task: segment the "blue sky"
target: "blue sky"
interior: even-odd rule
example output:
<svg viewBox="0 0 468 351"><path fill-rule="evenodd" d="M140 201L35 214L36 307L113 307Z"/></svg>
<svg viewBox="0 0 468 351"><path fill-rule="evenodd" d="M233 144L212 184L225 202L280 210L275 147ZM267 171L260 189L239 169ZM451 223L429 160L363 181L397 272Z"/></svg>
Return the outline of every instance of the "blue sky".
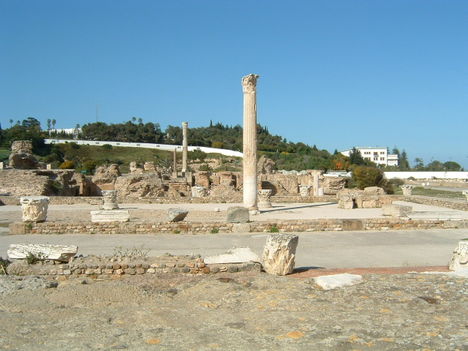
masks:
<svg viewBox="0 0 468 351"><path fill-rule="evenodd" d="M468 169L468 133L467 122L468 100L468 1L446 0L362 0L284 1L264 0L106 1L0 0L0 122L7 127L9 119L20 120L33 115L45 126L47 118L56 118L58 127L64 128L95 121L98 104L100 122L123 122L134 116L166 126L188 121L190 126L207 126L210 120L230 125L242 124L242 101L241 76L250 73L258 73L258 121L272 132L295 142L300 141L331 151L357 146L396 146L407 151L411 161L420 156L427 164L432 159L457 161Z"/></svg>

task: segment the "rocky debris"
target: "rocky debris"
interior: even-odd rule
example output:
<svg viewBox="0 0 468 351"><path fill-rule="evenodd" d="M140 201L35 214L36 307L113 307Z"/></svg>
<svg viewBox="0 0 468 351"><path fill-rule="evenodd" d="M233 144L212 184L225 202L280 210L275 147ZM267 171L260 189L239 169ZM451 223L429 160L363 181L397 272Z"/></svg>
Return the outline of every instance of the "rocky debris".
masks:
<svg viewBox="0 0 468 351"><path fill-rule="evenodd" d="M449 269L453 271L459 271L464 270L468 272L468 239L464 240L459 241L458 246L453 252L451 259L449 263Z"/></svg>
<svg viewBox="0 0 468 351"><path fill-rule="evenodd" d="M214 198L223 199L227 202L241 202L242 200L242 194L241 192L236 190L233 186L221 185L212 185L211 189L209 193L209 197Z"/></svg>
<svg viewBox="0 0 468 351"><path fill-rule="evenodd" d="M144 171L144 169L140 167L138 167L137 163L135 161L131 161L129 165L129 170L131 174L142 174Z"/></svg>
<svg viewBox="0 0 468 351"><path fill-rule="evenodd" d="M18 140L13 142L11 148L11 153L9 157L9 166L16 169L33 169L38 168L38 163L37 159L33 156L32 151L32 142L28 140Z"/></svg>
<svg viewBox="0 0 468 351"><path fill-rule="evenodd" d="M188 211L183 209L177 208L169 208L167 212L169 222L178 222L183 221L188 214Z"/></svg>
<svg viewBox="0 0 468 351"><path fill-rule="evenodd" d="M144 171L149 172L156 172L156 168L155 167L154 162L150 161L146 162L145 162L143 166Z"/></svg>
<svg viewBox="0 0 468 351"><path fill-rule="evenodd" d="M54 288L58 286L58 283L54 281L51 281L43 277L33 276L18 276L11 275L7 276L0 276L0 295L10 294L19 290L24 291L28 291L47 288Z"/></svg>
<svg viewBox="0 0 468 351"><path fill-rule="evenodd" d="M234 206L236 207L229 207L227 210L227 216L226 221L229 223L245 223L249 222L250 219L249 215L249 211L247 208L239 206Z"/></svg>
<svg viewBox="0 0 468 351"><path fill-rule="evenodd" d="M382 205L382 212L384 216L389 216L398 218L401 217L407 217L410 212L412 211L412 207L411 206L407 206L395 204L386 204Z"/></svg>
<svg viewBox="0 0 468 351"><path fill-rule="evenodd" d="M112 164L108 166L103 165L96 168L94 176L92 178L92 182L102 189L105 188L108 190L113 186L117 178L121 176L118 164Z"/></svg>
<svg viewBox="0 0 468 351"><path fill-rule="evenodd" d="M273 160L266 157L267 156L262 155L257 162L257 173L262 174L273 174L276 169L276 164Z"/></svg>
<svg viewBox="0 0 468 351"><path fill-rule="evenodd" d="M73 257L77 254L78 247L74 245L61 245L39 244L11 244L8 249L7 254L10 259L25 259L32 255L36 258L42 260L52 260L56 261L67 262Z"/></svg>
<svg viewBox="0 0 468 351"><path fill-rule="evenodd" d="M23 222L43 222L46 220L49 201L49 198L44 196L28 196L26 197L21 197L20 202L22 209L22 218Z"/></svg>
<svg viewBox="0 0 468 351"><path fill-rule="evenodd" d="M152 198L165 196L167 188L159 177L150 173L140 174L137 172L119 177L116 180L114 187L117 192L120 199L145 198L145 197Z"/></svg>
<svg viewBox="0 0 468 351"><path fill-rule="evenodd" d="M268 237L263 251L262 260L263 268L267 273L277 275L286 275L293 272L295 264L295 254L299 239L297 235L285 234L273 234Z"/></svg>
<svg viewBox="0 0 468 351"><path fill-rule="evenodd" d="M95 211L90 211L91 218L91 222L128 222L130 218L130 215L128 210L99 210Z"/></svg>
<svg viewBox="0 0 468 351"><path fill-rule="evenodd" d="M206 189L207 188L205 188L201 186L192 186L191 191L192 198L199 198L206 197L208 193Z"/></svg>
<svg viewBox="0 0 468 351"><path fill-rule="evenodd" d="M347 286L351 286L362 282L362 276L360 275L351 274L347 273L339 274L330 275L315 277L314 280L316 284L325 290L329 290L343 287Z"/></svg>
<svg viewBox="0 0 468 351"><path fill-rule="evenodd" d="M222 264L235 263L256 262L260 262L259 258L251 249L247 247L248 248L234 248L229 250L225 253L218 255L204 257L204 262L207 264Z"/></svg>

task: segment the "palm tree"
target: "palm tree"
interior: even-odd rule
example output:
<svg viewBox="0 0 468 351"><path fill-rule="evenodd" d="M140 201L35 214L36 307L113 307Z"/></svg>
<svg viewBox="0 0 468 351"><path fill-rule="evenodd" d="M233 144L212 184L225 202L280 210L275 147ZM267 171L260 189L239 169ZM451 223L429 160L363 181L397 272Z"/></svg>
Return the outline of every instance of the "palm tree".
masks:
<svg viewBox="0 0 468 351"><path fill-rule="evenodd" d="M14 120L13 119L9 119L10 125L11 128L13 125Z"/></svg>

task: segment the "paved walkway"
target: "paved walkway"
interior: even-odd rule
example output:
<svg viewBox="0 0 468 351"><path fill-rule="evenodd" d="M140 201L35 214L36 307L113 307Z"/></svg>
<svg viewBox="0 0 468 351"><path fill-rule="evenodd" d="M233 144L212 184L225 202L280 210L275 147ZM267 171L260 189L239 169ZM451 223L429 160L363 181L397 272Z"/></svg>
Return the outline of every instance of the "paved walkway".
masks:
<svg viewBox="0 0 468 351"><path fill-rule="evenodd" d="M349 232L325 232L299 233L299 246L297 252L296 267L352 268L357 267L399 267L422 266L442 266L447 265L453 251L460 239L468 237L468 230L441 230L366 232L353 231ZM249 247L260 256L268 234L218 234L196 235L80 235L5 235L6 228L2 228L4 235L0 235L0 256L5 257L8 246L13 243L31 243L74 244L79 246L79 253L84 254L111 255L116 247L149 249L149 256L157 256L169 252L173 254L191 254L212 255L221 253L232 247Z"/></svg>

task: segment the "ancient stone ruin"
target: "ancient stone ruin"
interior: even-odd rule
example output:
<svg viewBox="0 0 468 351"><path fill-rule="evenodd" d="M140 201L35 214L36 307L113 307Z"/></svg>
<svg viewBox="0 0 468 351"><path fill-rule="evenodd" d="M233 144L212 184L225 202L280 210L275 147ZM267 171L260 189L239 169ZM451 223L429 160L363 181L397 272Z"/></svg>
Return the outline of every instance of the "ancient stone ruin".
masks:
<svg viewBox="0 0 468 351"><path fill-rule="evenodd" d="M32 142L28 140L17 140L12 143L11 149L11 153L9 157L9 167L16 169L33 169L38 168L38 163L37 159L33 156L32 149Z"/></svg>

